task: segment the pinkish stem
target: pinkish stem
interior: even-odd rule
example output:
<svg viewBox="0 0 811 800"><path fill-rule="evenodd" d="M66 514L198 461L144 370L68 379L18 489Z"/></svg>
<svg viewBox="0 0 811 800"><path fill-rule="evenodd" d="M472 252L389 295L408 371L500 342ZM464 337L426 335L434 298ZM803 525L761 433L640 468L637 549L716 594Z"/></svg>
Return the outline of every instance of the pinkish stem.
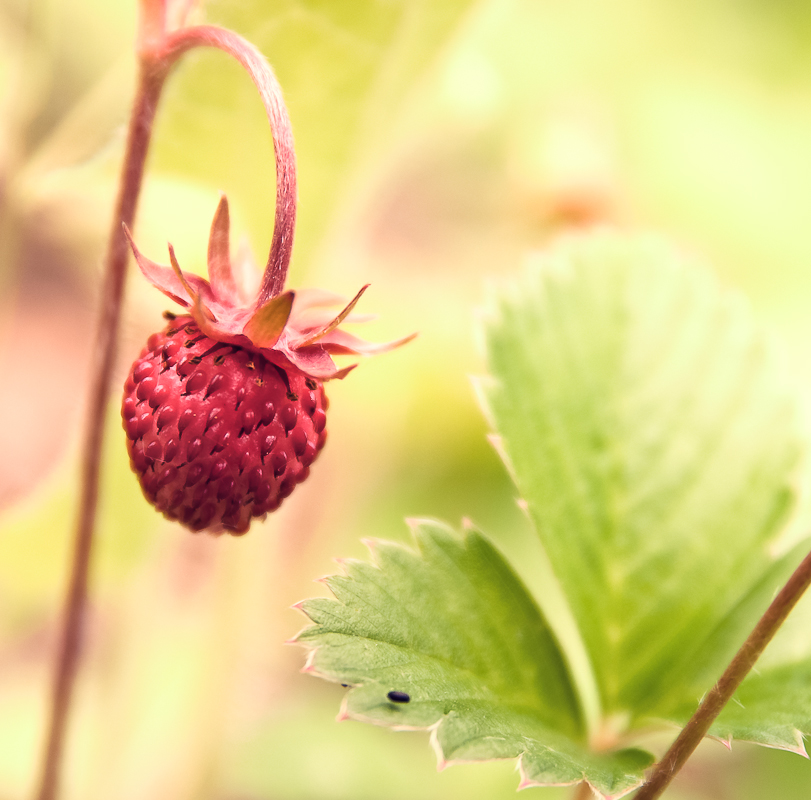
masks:
<svg viewBox="0 0 811 800"><path fill-rule="evenodd" d="M809 553L797 568L766 611L717 683L706 696L699 707L663 758L655 765L647 781L635 795L635 800L653 800L661 795L707 733L712 724L752 668L763 651L811 583L811 553Z"/></svg>
<svg viewBox="0 0 811 800"><path fill-rule="evenodd" d="M276 201L273 239L257 302L260 307L282 293L291 257L296 217L297 194L295 156L291 124L283 101L281 88L267 61L258 49L241 37L229 30L213 26L195 26L174 31L167 36L163 48L163 55L172 61L191 48L201 46L215 47L231 55L245 68L256 85L267 114L273 138L276 170Z"/></svg>
<svg viewBox="0 0 811 800"><path fill-rule="evenodd" d="M58 652L53 682L47 738L37 794L38 800L52 800L57 796L66 730L82 641L83 624L86 614L88 571L96 520L101 454L104 436L104 421L118 344L122 299L128 256L128 246L122 230L122 221L129 226L133 224L158 99L168 70L161 64L156 66L145 59L142 64L129 127L124 161L105 263L105 273L98 324L81 466L81 486L75 533L72 567L64 608Z"/></svg>

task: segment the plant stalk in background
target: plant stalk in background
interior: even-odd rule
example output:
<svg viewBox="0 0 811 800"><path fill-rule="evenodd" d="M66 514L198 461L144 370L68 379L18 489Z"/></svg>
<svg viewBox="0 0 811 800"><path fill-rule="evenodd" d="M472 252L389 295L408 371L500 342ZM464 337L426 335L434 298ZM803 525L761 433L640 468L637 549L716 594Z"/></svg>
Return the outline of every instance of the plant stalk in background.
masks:
<svg viewBox="0 0 811 800"><path fill-rule="evenodd" d="M82 451L81 484L76 523L71 573L65 601L53 681L46 745L37 797L41 800L50 800L57 796L66 729L81 648L83 621L86 613L88 573L96 522L101 455L104 436L104 420L118 345L122 301L128 254L128 246L121 227L122 220L131 226L135 215L156 107L167 71L163 65L144 57L141 61L139 83L130 121L120 185L105 262L101 304L91 376L91 386Z"/></svg>
<svg viewBox="0 0 811 800"><path fill-rule="evenodd" d="M142 0L137 48L140 65L135 99L132 109L119 189L104 266L104 280L91 381L91 390L82 453L81 485L75 532L71 573L64 607L54 673L46 741L36 797L40 800L53 800L58 794L63 753L82 640L83 624L86 614L88 574L95 529L104 423L119 338L120 320L129 246L122 226L133 226L157 106L166 77L179 56L196 46L213 46L234 56L251 74L265 103L273 132L277 174L277 207L271 257L288 261L295 221L295 167L290 129L281 100L281 92L265 59L252 45L234 33L211 26L182 27L192 3L168 0Z"/></svg>

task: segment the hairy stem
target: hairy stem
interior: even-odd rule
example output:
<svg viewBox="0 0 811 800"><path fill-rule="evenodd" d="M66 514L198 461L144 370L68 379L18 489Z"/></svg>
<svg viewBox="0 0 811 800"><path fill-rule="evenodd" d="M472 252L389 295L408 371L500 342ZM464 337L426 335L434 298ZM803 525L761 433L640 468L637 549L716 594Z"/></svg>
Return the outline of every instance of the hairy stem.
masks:
<svg viewBox="0 0 811 800"><path fill-rule="evenodd" d="M295 156L291 124L278 81L266 59L254 45L232 31L214 26L203 25L179 29L169 34L162 44L163 58L173 61L190 49L203 46L217 48L236 59L252 78L265 108L272 134L276 169L276 200L273 235L268 259L259 292L257 307L262 306L282 293L291 256L296 218L297 190Z"/></svg>
<svg viewBox="0 0 811 800"><path fill-rule="evenodd" d="M104 436L104 420L118 343L122 300L128 255L128 246L122 230L122 222L132 227L135 214L157 103L168 67L143 59L130 121L123 166L105 262L104 279L91 375L91 386L82 452L80 495L76 522L72 566L64 607L60 638L53 680L47 737L36 797L40 800L52 800L57 796L66 730L82 641L83 623L86 614L88 573L96 520L101 454Z"/></svg>
<svg viewBox="0 0 811 800"><path fill-rule="evenodd" d="M706 696L693 716L665 755L655 766L648 779L635 796L635 800L653 800L661 795L706 734L713 722L730 699L793 608L811 583L811 553L809 553L777 595L714 687Z"/></svg>

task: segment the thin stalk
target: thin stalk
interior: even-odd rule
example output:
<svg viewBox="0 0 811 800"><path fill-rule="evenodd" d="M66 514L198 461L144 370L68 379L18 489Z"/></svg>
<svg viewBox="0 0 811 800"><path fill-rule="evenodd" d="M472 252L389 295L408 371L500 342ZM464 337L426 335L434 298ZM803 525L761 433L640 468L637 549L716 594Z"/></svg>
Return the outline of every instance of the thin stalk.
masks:
<svg viewBox="0 0 811 800"><path fill-rule="evenodd" d="M83 622L86 615L88 572L96 523L101 454L104 437L104 420L118 344L122 301L128 255L128 246L122 230L122 221L131 228L134 218L158 100L167 72L166 65L142 61L136 94L131 116L121 177L105 262L104 279L91 375L91 386L82 451L80 495L76 523L71 573L64 605L61 633L53 679L47 737L36 797L40 800L52 800L57 796L66 731L82 641Z"/></svg>
<svg viewBox="0 0 811 800"><path fill-rule="evenodd" d="M697 710L663 758L656 764L648 779L635 796L635 800L654 800L661 795L704 737L712 724L756 662L779 628L811 583L811 553L809 553L795 571L766 611L717 683L704 699Z"/></svg>

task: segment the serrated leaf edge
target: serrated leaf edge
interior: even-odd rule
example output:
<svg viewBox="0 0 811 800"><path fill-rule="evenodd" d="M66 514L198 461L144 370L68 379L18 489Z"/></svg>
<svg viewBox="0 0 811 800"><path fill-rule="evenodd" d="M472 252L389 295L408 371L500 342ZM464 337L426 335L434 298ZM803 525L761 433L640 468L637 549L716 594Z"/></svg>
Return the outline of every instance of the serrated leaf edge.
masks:
<svg viewBox="0 0 811 800"><path fill-rule="evenodd" d="M712 735L707 735L706 738L714 740L725 746L728 750L732 750L733 741L751 744L771 749L794 753L807 759L811 759L805 745L805 734L796 727L791 729L796 743L794 747L784 743L770 743L765 741L748 738L742 738L736 739L731 735L724 737Z"/></svg>
<svg viewBox="0 0 811 800"><path fill-rule="evenodd" d="M519 791L529 788L560 787L575 786L585 782L591 790L594 796L603 800L616 800L629 794L639 788L644 783L645 777L641 778L638 782L617 794L606 795L600 792L585 776L580 780L563 783L547 783L539 782L527 777L523 765L523 755L526 753L522 753L518 758L518 763L517 767L521 780L518 787Z"/></svg>
<svg viewBox="0 0 811 800"><path fill-rule="evenodd" d="M526 749L516 756L503 758L455 759L446 759L439 737L439 732L449 715L445 714L436 722L428 726L392 725L358 713L352 713L348 711L349 693L347 692L342 700L335 722L342 722L352 720L399 732L428 732L430 745L437 759L437 771L441 772L452 766L500 761L515 761L515 769L519 776L518 792L528 788L539 788L568 787L586 783L596 798L603 800L618 800L634 791L644 783L644 778L617 794L602 794L584 775L578 780L560 782L545 782L533 780L527 776L523 763L523 758L527 753ZM315 656L318 646L315 646L308 656L308 661ZM325 677L316 670L311 669L308 674ZM366 684L355 684L361 686Z"/></svg>
<svg viewBox="0 0 811 800"><path fill-rule="evenodd" d="M347 684L316 669L315 663L320 646L300 641L300 637L306 632L319 627L316 623L307 625L284 643L301 645L307 649L306 661L300 672L333 683L346 686L350 690L344 695L335 722L353 720L394 731L429 732L429 742L437 758L437 771L440 772L451 766L499 761L515 761L520 780L516 791L536 787L567 787L586 782L596 797L602 800L616 800L636 790L644 782L644 778L619 794L604 795L584 776L578 780L557 783L536 781L528 777L523 766L523 758L528 751L523 751L516 756L503 758L447 759L439 741L439 731L449 715L444 713L437 722L427 726L394 725L357 713L351 713L348 708L349 696L351 690L367 683ZM376 560L376 544L383 543L413 553L414 549L403 544L373 537L365 537L360 540L368 549L372 560L368 562L351 558L333 558L340 568L342 574L347 575L346 565L351 562L370 564L377 569L382 569ZM413 536L421 524L436 524L447 528L446 523L427 517L410 517L405 520ZM303 606L307 599L294 603L291 607L308 616ZM466 518L463 526L465 530L477 530L471 521ZM325 583L330 576L323 576L315 581ZM416 552L420 552L419 545L415 538Z"/></svg>

